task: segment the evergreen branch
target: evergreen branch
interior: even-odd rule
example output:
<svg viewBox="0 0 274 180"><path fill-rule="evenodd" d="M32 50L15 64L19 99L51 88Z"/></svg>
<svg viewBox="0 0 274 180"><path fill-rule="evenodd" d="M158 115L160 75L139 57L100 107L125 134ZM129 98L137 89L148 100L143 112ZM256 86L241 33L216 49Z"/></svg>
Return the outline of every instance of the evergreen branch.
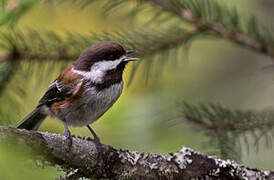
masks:
<svg viewBox="0 0 274 180"><path fill-rule="evenodd" d="M62 37L53 31L39 32L32 30L24 33L20 31L13 32L8 34L4 33L0 34L0 39L3 39L0 43L0 48L6 51L17 54L16 58L36 59L67 60L71 60L75 58L86 48L96 42L108 40L115 41L122 44L126 48L132 48L136 50L138 55L143 57L146 56L153 56L159 52L168 51L169 49L173 49L183 44L188 42L192 39L201 34L204 30L204 26L197 26L188 31L180 28L170 27L166 30L160 31L156 31L155 29L151 29L136 31L126 31L110 33L106 33L99 35L97 34L83 35L76 33L67 32L66 36Z"/></svg>
<svg viewBox="0 0 274 180"><path fill-rule="evenodd" d="M240 160L239 148L238 144L240 135L245 136L246 132L254 135L254 145L258 148L258 143L263 137L267 139L267 143L269 143L272 137L271 133L274 128L274 114L272 110L267 110L260 112L253 111L249 110L230 110L230 109L217 104L201 105L197 106L186 103L182 103L181 107L182 111L181 117L185 120L192 123L205 130L205 134L210 137L210 144L219 146L221 157L223 158L236 159ZM250 145L245 138L247 147ZM258 136L256 135L256 131L261 134Z"/></svg>
<svg viewBox="0 0 274 180"><path fill-rule="evenodd" d="M257 38L252 37L250 34L242 32L243 30L236 26L239 26L236 18L239 18L235 10L235 15L230 18L228 14L228 18L234 19L235 24L233 30L223 24L212 20L207 20L206 17L201 17L195 16L194 9L187 8L186 6L190 4L200 8L206 4L208 6L215 6L209 3L209 1L198 1L192 0L188 1L178 1L176 4L176 1L172 2L173 1L153 0L143 0L144 2L148 2L154 5L162 7L165 10L175 14L181 18L185 21L195 24L201 24L205 27L211 32L220 37L242 45L257 52L268 55L274 58L274 49L273 44L267 43L266 37L267 39L269 36L265 37L259 31L258 24L253 16L248 22L252 23L251 30L255 30L258 32L253 32ZM224 8L216 4L217 8ZM199 14L203 14L201 8L200 10ZM179 2L181 6L174 6L179 4ZM210 3L216 3L215 1ZM273 40L273 36L271 39ZM216 9L219 10L221 9Z"/></svg>
<svg viewBox="0 0 274 180"><path fill-rule="evenodd" d="M225 132L230 131L228 132L238 131L243 133L249 131L261 130L265 128L269 130L273 129L274 125L274 114L272 110L260 112L256 112L249 110L246 111L242 110L231 110L227 108L217 104L201 105L199 106L191 105L187 103L182 103L182 117L187 120L203 127L210 130L214 130L220 132Z"/></svg>
<svg viewBox="0 0 274 180"><path fill-rule="evenodd" d="M243 15L239 15L239 12L234 8L228 8L224 5L220 5L218 1L214 0L144 0L135 1L140 5L130 10L132 13L131 17L135 17L137 13L141 12L141 6L145 9L148 7L143 4L149 4L157 8L160 8L160 10L155 12L155 16L153 19L161 19L160 15L167 12L173 15L173 19L177 18L181 19L181 22L177 23L182 25L186 22L192 25L197 26L197 25L202 26L206 29L208 34L213 35L211 36L222 38L241 45L254 51L260 53L273 57L274 57L274 42L273 29L270 25L266 26L258 23L258 19L256 19L253 15L248 18L243 18L242 19ZM107 10L110 10L123 4L132 2L132 0L121 0L113 2L107 2ZM172 19L172 17L168 17L167 20Z"/></svg>
<svg viewBox="0 0 274 180"><path fill-rule="evenodd" d="M257 123L248 125L250 124L241 125L231 122L231 123L213 124L205 121L201 119L197 119L194 117L187 115L182 115L182 117L190 121L190 122L194 122L194 123L204 127L210 130L220 131L241 131L241 132L259 130L262 128L268 128L269 130L273 129L274 123L271 119L267 122L256 124Z"/></svg>
<svg viewBox="0 0 274 180"><path fill-rule="evenodd" d="M173 49L186 43L202 33L204 30L205 32L205 27L203 26L198 25L191 30L185 32L178 36L173 36L175 37L168 36L168 39L164 39L163 41L163 37L159 37L159 39L154 38L154 40L152 41L147 42L145 46L138 46L141 47L143 48L139 50L137 52L138 55L143 56L150 56L155 54L159 52L167 51L171 49Z"/></svg>
<svg viewBox="0 0 274 180"><path fill-rule="evenodd" d="M8 3L7 7L3 7L6 3L3 3L2 6L4 10L1 16L0 17L0 26L5 25L3 24L8 24L11 26L12 26L25 14L39 1L37 0L13 0Z"/></svg>
<svg viewBox="0 0 274 180"><path fill-rule="evenodd" d="M3 55L7 57L5 60L15 61L16 59L39 60L75 60L81 53L85 49L89 46L98 41L110 40L121 43L125 48L137 50L137 56L146 57L153 57L160 52L163 54L159 60L166 61L165 51L167 54L169 50L178 48L182 45L188 43L197 36L201 34L205 29L201 26L197 26L188 31L178 28L171 27L166 31L157 31L153 29L149 29L137 31L126 31L118 33L107 33L99 35L95 34L85 35L67 32L66 36L62 37L53 31L38 32L34 30L28 30L26 33L18 30L10 33L1 33L0 36L1 41L0 43L0 47L3 51L7 51L9 55ZM151 69L152 61L146 60L148 61L142 61L147 64L147 69ZM138 68L134 68L130 77L130 82L131 82L137 69Z"/></svg>
<svg viewBox="0 0 274 180"><path fill-rule="evenodd" d="M123 179L191 179L195 178L212 179L270 179L274 177L274 172L254 169L250 169L233 161L219 159L213 156L207 156L188 148L183 147L177 152L168 156L153 154L139 153L134 151L124 150L119 150L107 145L103 145L103 149L104 158L98 159L95 142L89 139L73 138L73 143L69 152L66 148L66 138L61 135L32 131L21 130L10 127L0 127L0 142L4 143L7 145L16 144L20 149L23 147L33 152L32 159L48 165L58 165L63 168L66 173L66 179L78 179L84 177L88 178Z"/></svg>
<svg viewBox="0 0 274 180"><path fill-rule="evenodd" d="M15 53L10 53L12 54L7 54L0 57L0 85L1 83L0 90L0 96L5 89L6 85L10 80L14 74L17 69L17 62L16 64L17 54Z"/></svg>
<svg viewBox="0 0 274 180"><path fill-rule="evenodd" d="M15 54L17 59L24 59L33 60L31 59L40 60L72 60L77 57L83 50L89 46L92 42L89 37L83 36L79 34L74 33L67 33L65 38L63 38L55 32L51 31L38 32L34 30L30 30L26 32L17 31L10 33L1 33L0 36L1 41L0 44L0 48L10 53Z"/></svg>

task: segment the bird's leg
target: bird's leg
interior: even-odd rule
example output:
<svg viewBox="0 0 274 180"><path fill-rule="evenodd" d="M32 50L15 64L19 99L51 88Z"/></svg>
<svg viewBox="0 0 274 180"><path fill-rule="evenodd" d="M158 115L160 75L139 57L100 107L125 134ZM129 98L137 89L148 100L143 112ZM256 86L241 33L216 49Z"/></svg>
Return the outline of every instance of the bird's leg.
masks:
<svg viewBox="0 0 274 180"><path fill-rule="evenodd" d="M67 124L65 121L63 121L65 129L65 134L64 135L66 138L67 143L68 147L68 149L67 149L69 152L72 146L72 137Z"/></svg>
<svg viewBox="0 0 274 180"><path fill-rule="evenodd" d="M94 138L94 141L96 145L96 148L98 152L98 155L99 161L102 157L102 145L99 138L98 137L91 127L88 125L87 126L87 127L92 134Z"/></svg>

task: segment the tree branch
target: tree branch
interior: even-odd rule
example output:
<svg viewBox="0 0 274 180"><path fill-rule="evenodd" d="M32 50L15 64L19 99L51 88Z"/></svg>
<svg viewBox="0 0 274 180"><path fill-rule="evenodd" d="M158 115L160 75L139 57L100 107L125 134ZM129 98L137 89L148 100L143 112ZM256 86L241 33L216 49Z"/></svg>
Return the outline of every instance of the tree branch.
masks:
<svg viewBox="0 0 274 180"><path fill-rule="evenodd" d="M212 156L208 156L198 153L191 149L183 147L180 151L166 156L154 154L139 153L134 151L124 150L119 150L107 145L103 145L103 159L97 160L97 154L96 147L94 143L91 139L73 138L73 144L69 152L66 148L66 140L64 136L42 132L21 130L11 127L0 127L0 142L19 144L21 149L23 145L34 152L33 156L34 160L40 160L49 162L54 165L60 165L66 171L70 171L71 176L76 177L120 179L183 179L196 178L219 179L267 179L274 178L274 172L247 168L230 160L222 160Z"/></svg>
<svg viewBox="0 0 274 180"><path fill-rule="evenodd" d="M267 121L260 124L252 124L252 123L245 125L241 125L233 123L214 124L209 122L207 122L201 119L198 119L189 115L182 115L182 117L186 119L190 122L197 124L210 130L221 131L239 131L243 132L250 131L254 131L258 129L268 128L269 130L273 128L274 124L274 122L272 121Z"/></svg>
<svg viewBox="0 0 274 180"><path fill-rule="evenodd" d="M138 48L143 48L137 50L136 54L140 56L149 56L155 54L159 52L166 51L170 49L175 48L189 41L199 35L204 31L207 29L202 25L198 25L196 26L190 30L183 33L182 34L182 35L174 37L170 37L164 41L162 42L159 41L159 39L156 39L156 43L155 41L148 42L147 41L146 46L141 47L141 46Z"/></svg>
<svg viewBox="0 0 274 180"><path fill-rule="evenodd" d="M251 37L247 34L230 29L224 25L220 24L217 22L210 21L206 22L199 18L195 17L195 16L189 9L179 8L172 5L171 3L165 2L162 0L145 0L148 2L156 6L158 6L166 10L179 16L183 20L193 24L203 24L203 26L207 28L207 30L215 35L239 44L257 52L260 53L273 57L274 57L274 47L273 47L266 43L263 39L259 40L257 40Z"/></svg>
<svg viewBox="0 0 274 180"><path fill-rule="evenodd" d="M222 105L213 103L207 104L194 105L183 101L181 105L181 112L178 117L179 117L207 129L222 132L242 132L240 133L250 132L258 130L269 130L273 129L274 125L274 112L270 109L261 111L251 110L247 110L231 109Z"/></svg>

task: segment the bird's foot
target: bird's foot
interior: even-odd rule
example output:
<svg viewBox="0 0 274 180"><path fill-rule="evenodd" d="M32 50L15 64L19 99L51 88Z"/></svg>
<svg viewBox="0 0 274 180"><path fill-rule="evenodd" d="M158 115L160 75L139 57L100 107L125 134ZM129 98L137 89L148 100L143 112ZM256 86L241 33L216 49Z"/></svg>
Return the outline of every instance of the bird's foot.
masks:
<svg viewBox="0 0 274 180"><path fill-rule="evenodd" d="M99 138L98 137L91 127L88 125L87 126L88 128L92 134L94 138L95 139L93 139L96 146L96 150L97 150L98 155L97 159L98 157L98 162L102 162L101 159L102 161L103 154L103 150L102 145Z"/></svg>
<svg viewBox="0 0 274 180"><path fill-rule="evenodd" d="M98 154L98 160L102 160L103 154L102 145L99 139L95 138L94 139L94 143L95 143Z"/></svg>
<svg viewBox="0 0 274 180"><path fill-rule="evenodd" d="M68 153L70 151L72 147L72 143L73 139L69 130L66 130L64 136L66 137L65 142L65 148Z"/></svg>

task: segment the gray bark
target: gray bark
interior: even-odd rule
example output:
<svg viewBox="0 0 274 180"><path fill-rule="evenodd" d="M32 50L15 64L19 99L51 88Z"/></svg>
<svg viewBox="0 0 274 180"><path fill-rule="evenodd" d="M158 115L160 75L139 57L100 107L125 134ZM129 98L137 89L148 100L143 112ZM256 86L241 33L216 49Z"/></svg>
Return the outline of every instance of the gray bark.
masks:
<svg viewBox="0 0 274 180"><path fill-rule="evenodd" d="M33 152L33 159L47 164L58 165L67 173L67 179L77 179L80 177L104 179L193 179L274 179L274 172L255 169L250 169L242 165L240 165L230 160L225 160L219 159L214 156L210 156L204 155L189 148L182 147L178 152L168 155L164 155L140 153L133 151L116 149L107 145L103 145L103 158L99 160L95 144L91 139L86 139L73 137L73 145L68 151L66 138L62 135L48 133L44 132L30 131L18 129L11 127L0 127L0 142L16 144L21 145L15 147L23 148L27 148Z"/></svg>

